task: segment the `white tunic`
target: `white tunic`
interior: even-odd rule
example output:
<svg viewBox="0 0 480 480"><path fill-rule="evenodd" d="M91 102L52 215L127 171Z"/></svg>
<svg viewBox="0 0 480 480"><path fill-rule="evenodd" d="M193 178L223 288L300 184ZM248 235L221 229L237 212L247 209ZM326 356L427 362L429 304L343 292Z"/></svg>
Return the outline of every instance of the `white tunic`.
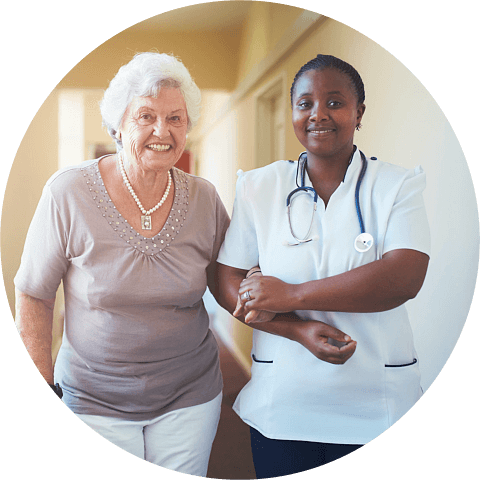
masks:
<svg viewBox="0 0 480 480"><path fill-rule="evenodd" d="M243 420L268 438L351 444L364 444L379 435L397 420L417 401L421 394L419 367L406 308L402 306L388 311L377 313L355 313L308 311L296 311L302 318L319 320L337 327L358 342L355 354L343 365L334 365L319 360L299 343L260 331L253 330L252 378L238 396L234 408ZM331 197L327 209L319 197L311 234L317 240L298 246L286 246L285 241L294 242L288 224L286 209L286 197L296 186L297 162L280 161L260 169L241 174L238 180L232 220L218 258L219 262L239 269L249 269L258 264L265 275L275 276L288 283L302 283L339 274L381 258L385 253L397 249L412 249L429 254L430 245L428 224L422 196L425 185L425 175L420 167L410 170L376 160L367 159L368 166L360 190L360 203L366 231L374 237L375 245L368 252L360 253L354 249L354 241L360 230L355 205L355 189L361 166L361 157L357 150L342 182ZM313 197L301 194L293 200L291 219L296 236L301 238L307 233L313 209ZM306 186L313 186L306 173Z"/></svg>

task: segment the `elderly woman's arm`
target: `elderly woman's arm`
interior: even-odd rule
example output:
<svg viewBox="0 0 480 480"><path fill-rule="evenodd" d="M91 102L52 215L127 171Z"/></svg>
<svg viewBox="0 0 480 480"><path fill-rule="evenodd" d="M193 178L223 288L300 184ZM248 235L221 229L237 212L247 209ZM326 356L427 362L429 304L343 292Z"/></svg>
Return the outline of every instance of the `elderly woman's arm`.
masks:
<svg viewBox="0 0 480 480"><path fill-rule="evenodd" d="M48 383L52 385L54 383L52 353L51 355L52 339L53 311L55 299L44 300L35 298L16 289L16 310L15 321L17 329L32 359L40 372Z"/></svg>

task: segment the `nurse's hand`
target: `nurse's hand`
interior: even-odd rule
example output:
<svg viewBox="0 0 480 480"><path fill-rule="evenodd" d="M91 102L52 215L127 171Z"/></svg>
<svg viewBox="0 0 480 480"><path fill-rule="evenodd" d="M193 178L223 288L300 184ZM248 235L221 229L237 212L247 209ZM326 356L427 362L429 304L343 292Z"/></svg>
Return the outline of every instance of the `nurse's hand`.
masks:
<svg viewBox="0 0 480 480"><path fill-rule="evenodd" d="M319 359L326 362L334 364L344 364L355 352L357 343L344 333L336 328L322 322L313 320L307 320L296 323L296 333L294 339L306 348ZM342 344L340 347L328 343L329 339L333 339Z"/></svg>
<svg viewBox="0 0 480 480"><path fill-rule="evenodd" d="M239 290L239 297L245 311L248 312L252 310L263 310L276 313L292 311L296 309L292 302L294 299L294 289L295 285L289 284L275 277L269 276L255 275L242 280Z"/></svg>

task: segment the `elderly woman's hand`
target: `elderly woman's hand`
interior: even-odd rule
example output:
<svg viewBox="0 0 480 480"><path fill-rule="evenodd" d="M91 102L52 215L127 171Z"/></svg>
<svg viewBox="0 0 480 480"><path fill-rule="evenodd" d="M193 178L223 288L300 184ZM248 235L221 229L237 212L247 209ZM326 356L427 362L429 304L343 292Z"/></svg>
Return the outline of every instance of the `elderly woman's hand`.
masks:
<svg viewBox="0 0 480 480"><path fill-rule="evenodd" d="M245 323L259 323L271 321L275 317L275 313L263 310L253 310L247 311L244 307L239 293L237 300L237 304L235 310L233 314L236 318L244 316L245 320ZM246 279L250 278L253 276L262 276L263 274L258 266L249 270L246 276Z"/></svg>
<svg viewBox="0 0 480 480"><path fill-rule="evenodd" d="M263 310L252 310L247 312L243 306L239 295L237 302L237 306L233 314L236 318L243 316L246 324L253 323L259 323L271 321L275 317L275 313Z"/></svg>

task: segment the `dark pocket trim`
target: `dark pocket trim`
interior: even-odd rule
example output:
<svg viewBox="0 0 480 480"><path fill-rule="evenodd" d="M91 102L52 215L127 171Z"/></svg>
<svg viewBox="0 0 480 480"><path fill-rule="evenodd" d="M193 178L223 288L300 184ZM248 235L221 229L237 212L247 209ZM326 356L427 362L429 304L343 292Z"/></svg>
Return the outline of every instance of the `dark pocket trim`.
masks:
<svg viewBox="0 0 480 480"><path fill-rule="evenodd" d="M273 360L259 360L254 356L256 355L252 354L252 358L254 362L259 363L272 363L273 365Z"/></svg>
<svg viewBox="0 0 480 480"><path fill-rule="evenodd" d="M418 360L416 359L414 359L413 362L407 364L397 365L387 365L386 363L385 367L391 368L404 367L410 366L416 364Z"/></svg>

